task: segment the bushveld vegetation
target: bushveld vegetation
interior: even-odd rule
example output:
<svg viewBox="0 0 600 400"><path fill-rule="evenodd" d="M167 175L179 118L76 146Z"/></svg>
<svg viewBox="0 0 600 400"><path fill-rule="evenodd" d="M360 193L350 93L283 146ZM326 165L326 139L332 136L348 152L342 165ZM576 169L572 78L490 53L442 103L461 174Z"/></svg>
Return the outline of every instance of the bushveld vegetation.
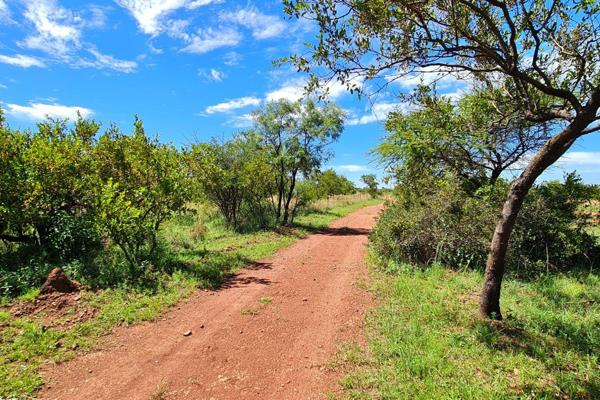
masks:
<svg viewBox="0 0 600 400"><path fill-rule="evenodd" d="M451 77L470 80L474 102L464 99L457 112L437 101L430 103L442 107L428 107L437 130L431 130L432 134L447 130L438 148L449 151L444 162L447 166L456 165L453 159L465 160L465 156L480 155L484 160L470 160L466 167L478 166L498 172L515 162L508 152L489 153L490 148L507 148L506 143L514 143L515 154L523 164L518 177L511 182L490 243L480 305L481 315L501 320L500 297L511 234L528 193L539 176L562 156L580 137L599 131L600 89L598 31L600 5L594 1L546 1L444 0L421 3L405 1L323 0L284 0L285 11L291 16L315 21L319 28L318 40L309 44L306 51L283 60L292 62L300 71L311 73L309 89L325 88L332 79L344 83L352 91L366 92L373 87L362 83L366 80L384 80L382 90L390 83L421 73L432 73L434 78ZM431 145L423 149L442 155ZM418 91L404 98L420 97ZM464 145L472 149L466 152L461 149ZM470 116L461 122L460 115ZM495 137L505 144L496 144ZM445 114L449 120L439 119ZM483 142L478 132L483 132Z"/></svg>
<svg viewBox="0 0 600 400"><path fill-rule="evenodd" d="M597 219L598 187L582 183L576 174L567 174L562 182L536 182L580 137L600 131L600 50L597 26L600 16L599 2L462 0L429 2L341 0L284 0L289 15L316 21L320 30L317 41L309 44L307 51L284 60L311 74L310 89L321 89L334 79L361 93L373 89L363 81L382 83L377 93L395 81L428 73L434 83L404 95L402 111L390 114L385 124L389 133L373 153L397 183L394 199L389 203L372 235L376 289L382 304L369 320L369 345L365 352L350 348L346 353L356 368L344 381L348 398L574 398L591 399L600 397L599 338L598 273L600 249ZM435 81L446 78L469 80L469 91L448 98L437 93ZM474 290L477 284L483 286L478 297ZM504 303L504 314L500 307L501 292Z"/></svg>
<svg viewBox="0 0 600 400"><path fill-rule="evenodd" d="M171 274L177 267L159 233L166 222L172 219L193 219L198 210L195 204L207 204L218 209L227 226L236 231L247 232L289 224L315 200L325 197L356 192L354 185L331 170L320 173L321 166L331 156L327 146L339 137L343 126L343 112L335 105L317 106L314 102L298 103L279 101L257 111L256 127L223 143L214 142L198 144L180 150L146 134L141 120L136 117L133 132L127 135L112 125L103 133L95 121L80 118L70 126L67 121L51 120L40 123L34 132L20 132L3 125L0 140L1 169L0 246L0 295L15 296L39 286L53 266L62 266L70 276L94 287L108 287L154 280L156 274ZM193 226L194 234L200 239L206 236L205 227Z"/></svg>

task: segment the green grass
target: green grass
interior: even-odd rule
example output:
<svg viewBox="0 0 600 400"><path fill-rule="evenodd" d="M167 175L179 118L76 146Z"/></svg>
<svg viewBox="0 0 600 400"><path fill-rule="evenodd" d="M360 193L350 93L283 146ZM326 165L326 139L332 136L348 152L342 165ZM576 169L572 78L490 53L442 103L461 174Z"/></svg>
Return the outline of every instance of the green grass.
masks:
<svg viewBox="0 0 600 400"><path fill-rule="evenodd" d="M507 279L503 289L503 307L507 318L502 322L490 322L477 317L477 297L482 275L476 272L453 272L438 266L425 271L405 269L394 277L375 271L372 285L381 303L368 320L368 347L361 352L351 345L343 352L349 372L342 381L346 398L355 399L600 399L600 279L599 275L574 273L544 276L529 282Z"/></svg>
<svg viewBox="0 0 600 400"><path fill-rule="evenodd" d="M264 231L240 234L228 230L206 209L198 208L196 214L178 216L166 224L161 234L167 246L176 271L170 275L160 275L157 280L158 285L151 288L127 287L84 293L82 300L98 310L94 318L65 330L45 328L40 319L14 318L7 312L8 300L2 298L0 312L0 398L23 398L34 395L43 383L38 371L43 364L52 361L59 362L71 358L79 352L93 349L100 337L110 332L115 326L153 320L187 296L199 287L216 287L239 268L268 256L313 231L324 228L336 219L367 205L378 204L377 200L358 199L354 202L346 201L328 210L317 210L297 218L297 226L284 232ZM16 301L32 300L38 294L38 290L33 288Z"/></svg>

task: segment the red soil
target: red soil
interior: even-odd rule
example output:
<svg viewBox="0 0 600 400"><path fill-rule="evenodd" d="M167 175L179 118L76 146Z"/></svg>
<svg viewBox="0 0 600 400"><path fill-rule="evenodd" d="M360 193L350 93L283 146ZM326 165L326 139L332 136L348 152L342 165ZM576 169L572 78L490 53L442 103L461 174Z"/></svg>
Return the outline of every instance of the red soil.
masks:
<svg viewBox="0 0 600 400"><path fill-rule="evenodd" d="M38 395L45 399L219 399L324 399L328 390L336 391L339 373L328 367L340 344L349 340L360 340L365 312L373 300L358 284L366 272L365 263L367 236L381 207L375 206L362 209L333 223L329 229L301 240L272 257L243 270L219 290L212 292L200 291L159 321L118 329L103 342L101 351L87 354L66 363L46 367L44 373L47 385Z"/></svg>

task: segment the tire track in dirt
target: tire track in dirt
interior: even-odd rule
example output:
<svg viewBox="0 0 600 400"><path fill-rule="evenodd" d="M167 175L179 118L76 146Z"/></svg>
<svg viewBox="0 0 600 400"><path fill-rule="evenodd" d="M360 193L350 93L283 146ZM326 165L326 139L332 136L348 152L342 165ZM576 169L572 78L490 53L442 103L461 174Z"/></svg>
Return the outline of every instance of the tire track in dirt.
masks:
<svg viewBox="0 0 600 400"><path fill-rule="evenodd" d="M368 234L382 206L365 207L336 221L326 230L309 236L272 256L241 271L217 291L200 291L158 321L115 330L102 344L102 350L87 354L66 363L48 366L42 371L47 384L38 395L44 399L150 399L154 396L166 399L279 399L323 399L327 391L336 389L339 374L326 366L334 356L340 343L360 337L365 313L371 303L369 295L356 284L366 274L365 261ZM261 305L260 298L270 298L270 302ZM193 335L182 336L189 329Z"/></svg>

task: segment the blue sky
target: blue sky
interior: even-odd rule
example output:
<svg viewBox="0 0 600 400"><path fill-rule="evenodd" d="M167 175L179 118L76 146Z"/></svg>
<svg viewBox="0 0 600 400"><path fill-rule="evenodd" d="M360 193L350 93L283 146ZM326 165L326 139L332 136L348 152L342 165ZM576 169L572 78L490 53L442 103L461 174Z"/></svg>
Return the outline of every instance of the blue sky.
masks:
<svg viewBox="0 0 600 400"><path fill-rule="evenodd" d="M279 0L244 1L224 0L110 0L86 2L71 0L0 0L0 103L12 128L29 128L46 115L72 118L77 111L102 122L105 127L112 121L128 132L135 113L143 119L148 132L160 134L161 139L180 146L217 137L226 137L251 125L249 113L264 102L281 98L295 100L301 96L305 77L287 66L272 67L272 60L303 50L303 44L315 37L315 27L308 22L285 19ZM414 76L391 83L384 92L372 97L360 99L346 92L344 86L333 84L329 87L330 97L348 112L348 121L340 141L333 146L335 154L329 165L355 181L364 173L382 174L372 163L368 153L385 133L382 122L388 113L400 105L396 95L408 91L418 83L436 81L440 93L455 96L467 87L461 80L432 73L424 76ZM600 138L591 136L579 141L558 167L546 174L545 178L560 178L565 170L578 170L587 182L600 183Z"/></svg>

